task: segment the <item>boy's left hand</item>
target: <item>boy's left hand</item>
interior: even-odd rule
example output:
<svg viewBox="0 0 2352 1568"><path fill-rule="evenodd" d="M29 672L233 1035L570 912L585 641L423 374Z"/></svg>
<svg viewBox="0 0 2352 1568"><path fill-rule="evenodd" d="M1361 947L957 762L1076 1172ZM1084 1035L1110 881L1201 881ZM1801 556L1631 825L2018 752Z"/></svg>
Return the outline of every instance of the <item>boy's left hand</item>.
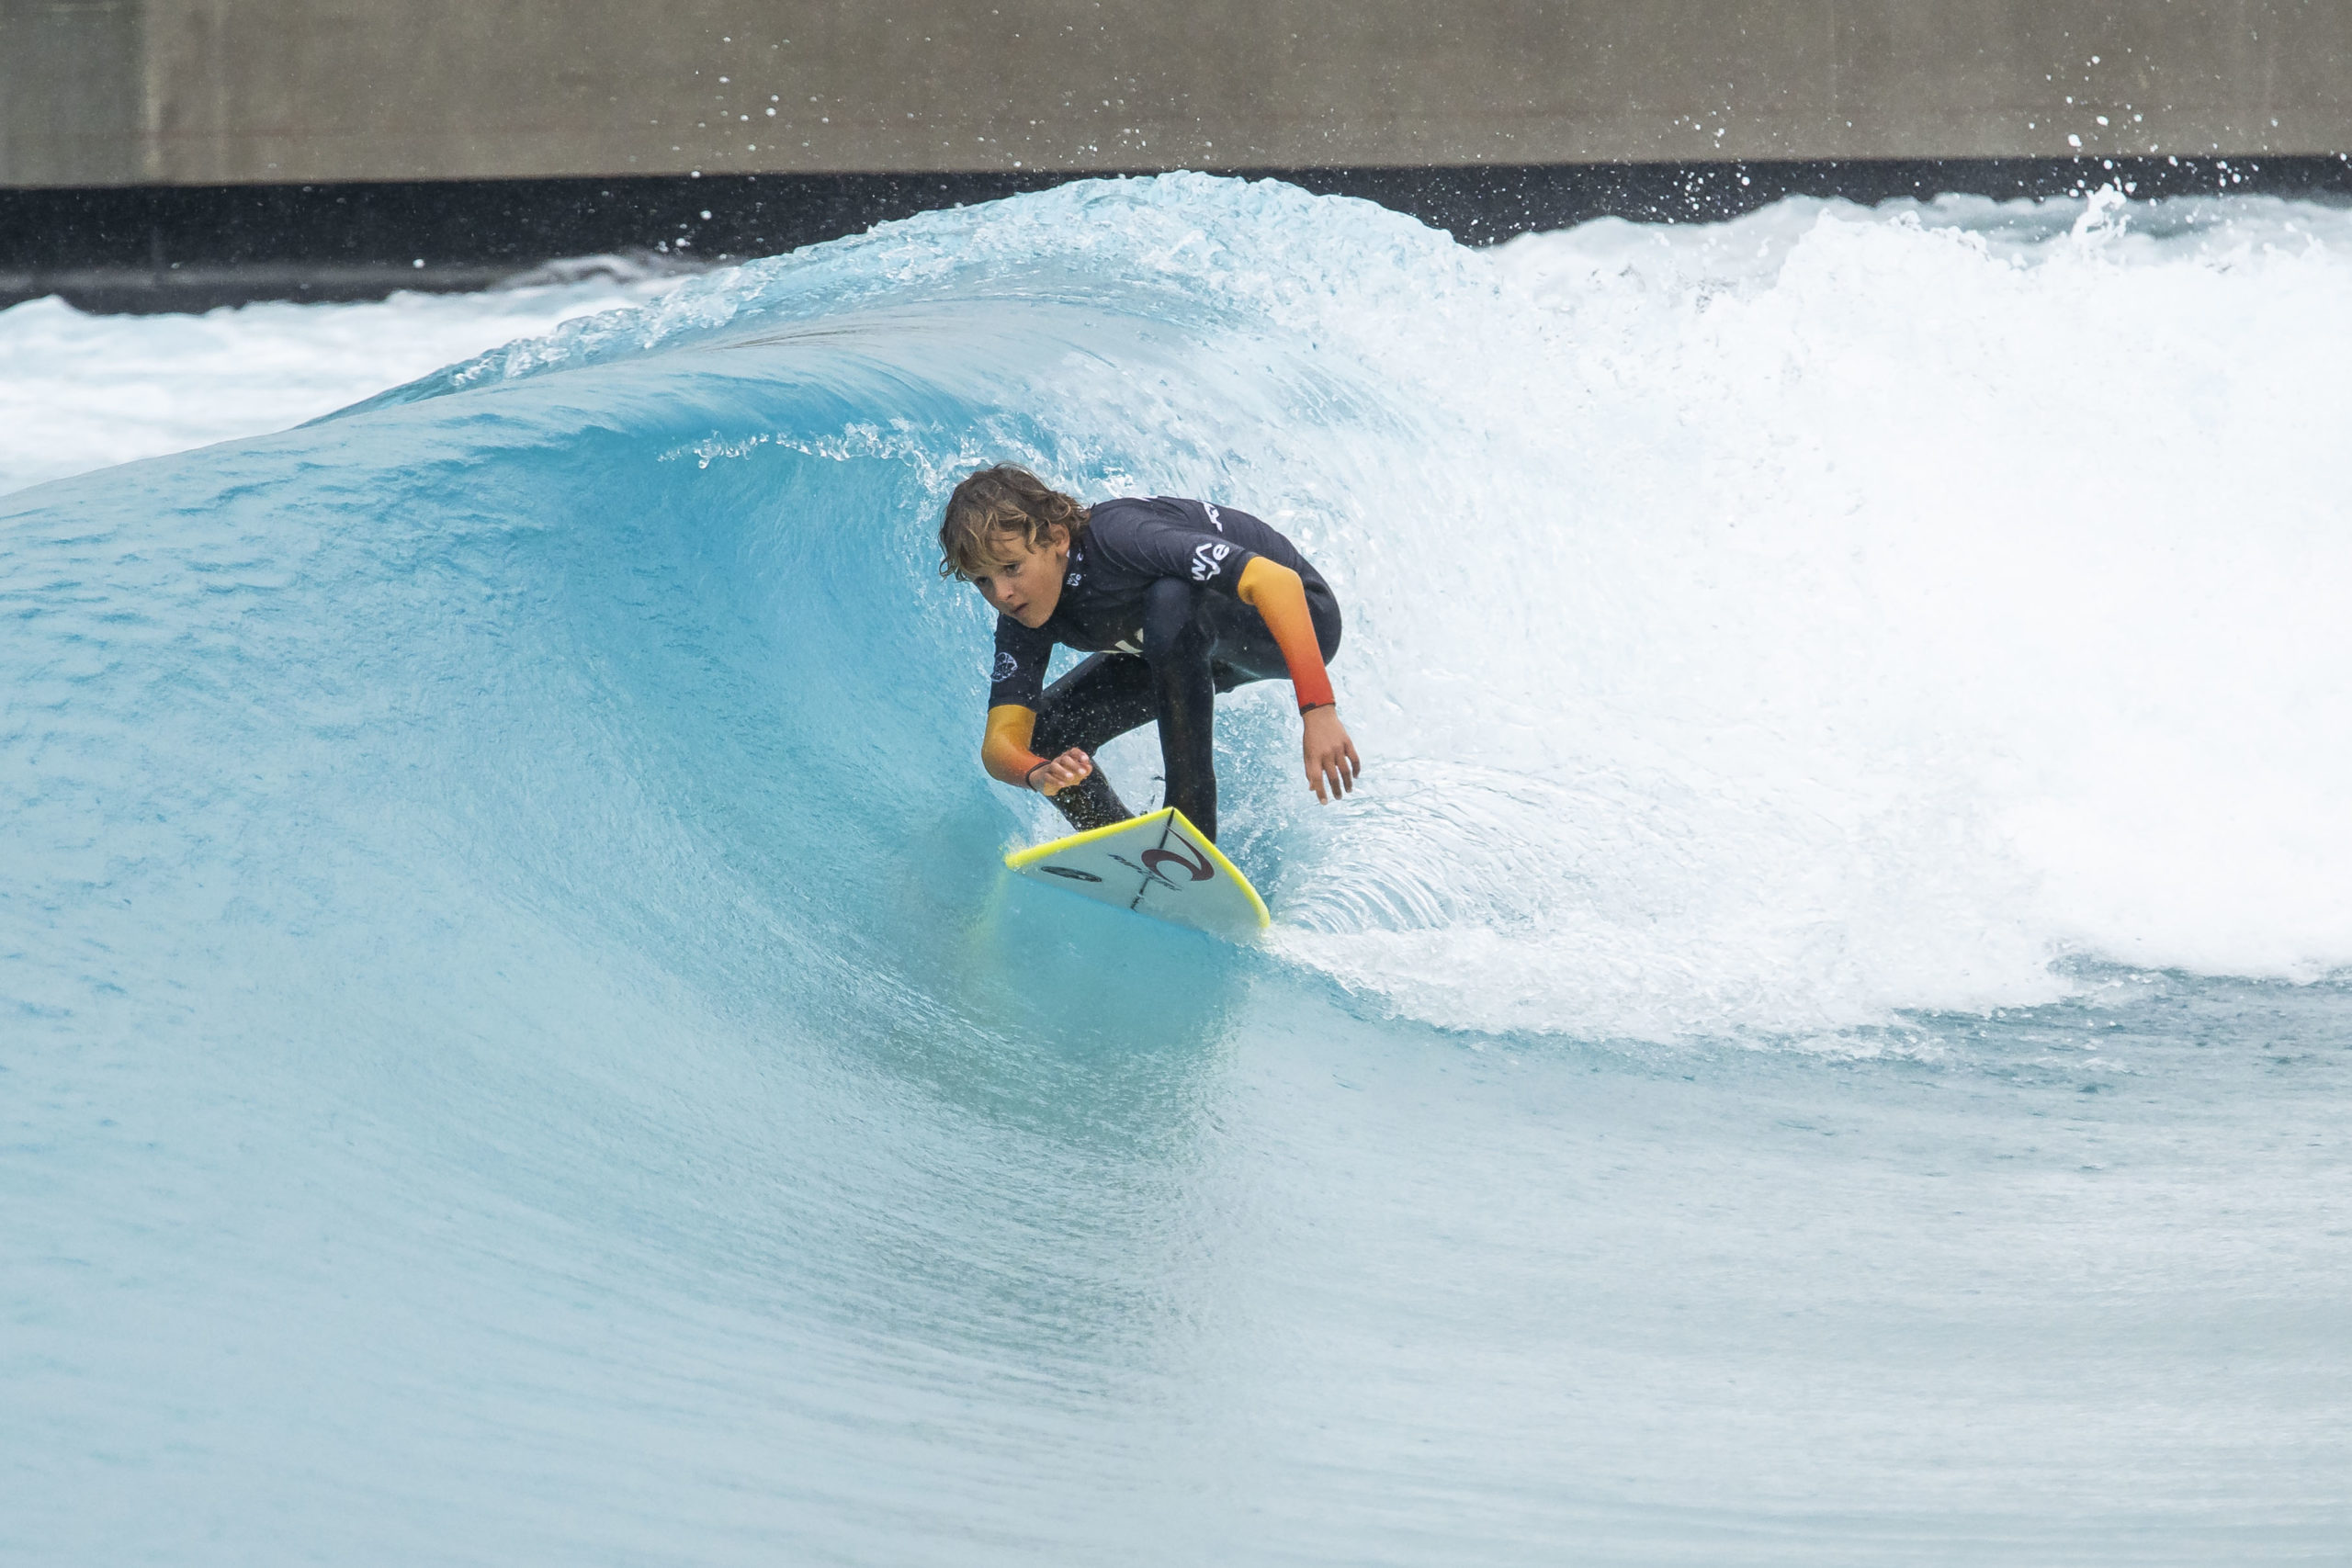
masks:
<svg viewBox="0 0 2352 1568"><path fill-rule="evenodd" d="M1304 716L1305 732L1303 747L1307 782L1319 801L1327 804L1348 794L1361 771L1361 762L1351 739L1334 707L1327 705L1311 709Z"/></svg>

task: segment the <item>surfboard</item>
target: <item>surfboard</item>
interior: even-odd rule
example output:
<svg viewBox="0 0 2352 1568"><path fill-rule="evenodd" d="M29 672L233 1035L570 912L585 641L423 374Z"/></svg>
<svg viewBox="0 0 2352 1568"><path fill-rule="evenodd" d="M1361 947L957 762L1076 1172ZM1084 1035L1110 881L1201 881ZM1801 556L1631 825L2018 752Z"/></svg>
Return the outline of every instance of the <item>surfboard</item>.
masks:
<svg viewBox="0 0 2352 1568"><path fill-rule="evenodd" d="M1173 807L1108 827L1091 830L1008 854L1004 863L1021 874L1101 902L1235 941L1251 937L1271 923L1266 906L1244 875Z"/></svg>

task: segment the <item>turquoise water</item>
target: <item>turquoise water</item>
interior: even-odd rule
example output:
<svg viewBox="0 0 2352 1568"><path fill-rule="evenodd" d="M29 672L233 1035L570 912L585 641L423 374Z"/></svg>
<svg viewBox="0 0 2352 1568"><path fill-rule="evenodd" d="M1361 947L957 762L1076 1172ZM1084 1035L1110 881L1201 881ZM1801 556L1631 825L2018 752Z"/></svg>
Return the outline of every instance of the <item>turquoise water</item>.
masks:
<svg viewBox="0 0 2352 1568"><path fill-rule="evenodd" d="M0 498L0 1112L2 1551L25 1561L218 1562L1734 1562L2340 1561L2351 1545L2351 904L2341 592L2352 539L2331 451L2352 317L2352 228L2340 213L2273 202L1777 209L1710 231L1599 226L1478 254L1370 206L1189 176L1063 188L761 263L451 369L325 422ZM998 857L1050 824L975 766L988 625L976 598L933 575L929 526L960 471L1007 456L1093 494L1160 491L1234 500L1301 538L1351 614L1336 682L1369 771L1354 802L1316 808L1276 695L1226 709L1227 845L1267 891L1277 929L1239 949L1014 883ZM1106 755L1148 797L1148 739Z"/></svg>

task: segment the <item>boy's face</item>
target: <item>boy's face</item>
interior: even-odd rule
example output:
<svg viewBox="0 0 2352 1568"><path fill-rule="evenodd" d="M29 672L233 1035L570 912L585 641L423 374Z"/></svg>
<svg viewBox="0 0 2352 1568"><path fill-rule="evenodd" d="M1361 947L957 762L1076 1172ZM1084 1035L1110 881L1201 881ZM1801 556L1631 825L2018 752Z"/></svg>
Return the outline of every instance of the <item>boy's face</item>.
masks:
<svg viewBox="0 0 2352 1568"><path fill-rule="evenodd" d="M992 607L1032 629L1042 626L1057 607L1069 550L1069 531L1057 526L1048 529L1045 546L1034 546L1025 538L1010 535L997 535L994 568L969 580Z"/></svg>

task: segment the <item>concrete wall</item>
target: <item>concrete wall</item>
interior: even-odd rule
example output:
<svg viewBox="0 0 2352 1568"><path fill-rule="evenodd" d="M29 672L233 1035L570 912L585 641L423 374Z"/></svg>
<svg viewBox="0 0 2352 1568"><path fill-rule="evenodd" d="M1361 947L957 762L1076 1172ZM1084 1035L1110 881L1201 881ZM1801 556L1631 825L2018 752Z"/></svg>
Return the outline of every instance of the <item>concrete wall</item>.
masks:
<svg viewBox="0 0 2352 1568"><path fill-rule="evenodd" d="M1464 6L1430 0L673 0L661 6L583 0L0 0L0 186L256 183L639 174L1380 166L1761 159L2058 157L2082 152L2314 153L2352 150L2352 0L1533 0Z"/></svg>

